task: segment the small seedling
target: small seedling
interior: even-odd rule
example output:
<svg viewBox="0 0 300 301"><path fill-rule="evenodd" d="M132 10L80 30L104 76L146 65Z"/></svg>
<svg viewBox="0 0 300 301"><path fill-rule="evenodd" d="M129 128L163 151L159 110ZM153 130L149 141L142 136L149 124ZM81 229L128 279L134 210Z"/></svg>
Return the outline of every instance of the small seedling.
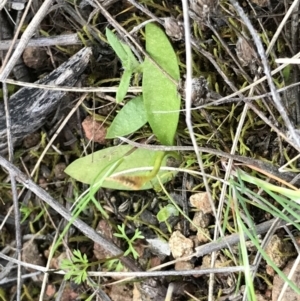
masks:
<svg viewBox="0 0 300 301"><path fill-rule="evenodd" d="M66 259L62 260L61 267L62 269L67 271L64 278L66 280L73 279L76 284L80 284L87 280L87 269L90 265L87 258L86 254L82 255L80 251L78 250L73 250L73 255L70 260Z"/></svg>
<svg viewBox="0 0 300 301"><path fill-rule="evenodd" d="M168 219L172 216L178 216L179 214L179 212L175 206L171 204L169 204L166 206L161 208L159 212L157 214L157 218L160 223L164 221L167 227L169 232L172 233L172 230L169 223L168 224Z"/></svg>
<svg viewBox="0 0 300 301"><path fill-rule="evenodd" d="M108 41L121 61L124 71L118 90L116 98L117 102L122 101L128 90L130 79L133 73L143 72L142 90L144 94L129 101L119 113L108 130L107 138L130 134L138 129L148 122L157 139L164 145L173 145L178 124L180 104L180 97L177 91L176 82L179 82L180 76L179 67L176 54L164 31L159 27L151 23L146 25L146 49L152 59L146 56L144 64L139 64L129 46L120 41L112 31L107 29L106 34ZM120 190L141 190L155 188L158 183L156 176L160 178L162 183L166 183L172 179L176 172L161 171L160 167L167 166L167 157L171 155L178 159L178 154L141 149L134 150L131 146L117 146L101 150L83 158L78 159L68 166L65 172L80 182L91 184L103 175L112 162L121 159L120 163L115 170L113 175L105 179L102 187ZM139 169L139 172L125 172L125 170ZM149 167L153 168L149 173Z"/></svg>
<svg viewBox="0 0 300 301"><path fill-rule="evenodd" d="M124 267L122 263L119 259L110 259L112 260L108 260L103 264L103 268L104 267L109 271L114 271L118 272L123 270L124 268Z"/></svg>
<svg viewBox="0 0 300 301"><path fill-rule="evenodd" d="M133 237L131 238L129 238L125 232L125 226L123 223L122 226L118 225L118 230L119 228L120 233L115 233L114 236L123 239L127 242L128 246L128 249L125 251L124 256L130 255L131 253L135 260L136 259L140 256L139 255L136 250L135 250L133 245L136 240L139 239L144 239L144 237L141 232L137 229L136 229Z"/></svg>
<svg viewBox="0 0 300 301"><path fill-rule="evenodd" d="M131 78L133 73L137 73L141 72L141 66L135 57L131 50L129 46L121 42L113 32L108 28L106 28L106 36L109 43L119 58L121 62L124 69L124 72L121 78L119 86L117 92L116 96L116 100L118 103L122 101L127 93L130 83Z"/></svg>

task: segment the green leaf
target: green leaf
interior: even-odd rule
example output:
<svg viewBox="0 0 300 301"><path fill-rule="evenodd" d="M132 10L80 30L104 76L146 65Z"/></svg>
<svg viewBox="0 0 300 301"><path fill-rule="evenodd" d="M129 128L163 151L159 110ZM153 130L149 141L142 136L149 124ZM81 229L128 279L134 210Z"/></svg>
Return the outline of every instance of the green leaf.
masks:
<svg viewBox="0 0 300 301"><path fill-rule="evenodd" d="M123 66L123 62L126 62L128 58L128 54L125 50L123 46L123 44L112 31L108 28L106 28L106 36L108 41L110 45L113 49L121 61Z"/></svg>
<svg viewBox="0 0 300 301"><path fill-rule="evenodd" d="M138 69L139 65L140 65L136 58L132 52L129 46L124 43L122 43L112 31L108 28L106 28L106 36L109 43L121 61L123 68L128 70L135 71L135 69Z"/></svg>
<svg viewBox="0 0 300 301"><path fill-rule="evenodd" d="M70 280L72 275L72 272L67 272L64 277L65 280Z"/></svg>
<svg viewBox="0 0 300 301"><path fill-rule="evenodd" d="M134 235L131 239L130 241L133 242L137 239L142 239L146 238L142 235L142 232L138 229L136 229Z"/></svg>
<svg viewBox="0 0 300 301"><path fill-rule="evenodd" d="M139 68L140 65L135 56L132 52L129 46L123 43L121 43L124 49L127 54L127 56L128 64L127 62L123 62L126 63L123 65L124 69L128 68L129 69L133 71L133 72L137 72Z"/></svg>
<svg viewBox="0 0 300 301"><path fill-rule="evenodd" d="M131 50L129 46L121 42L113 32L108 28L106 28L106 36L109 43L121 61L122 65L124 69L124 72L121 78L119 86L117 91L116 100L119 104L124 98L128 90L130 84L130 80L133 72L138 72L140 69L140 65Z"/></svg>
<svg viewBox="0 0 300 301"><path fill-rule="evenodd" d="M170 204L168 204L168 205L162 208L157 214L157 218L160 223L162 222L166 222L167 221L169 217L174 216L178 216L179 214L179 212L174 205Z"/></svg>
<svg viewBox="0 0 300 301"><path fill-rule="evenodd" d="M122 102L127 93L130 83L131 75L132 77L132 72L131 70L127 70L125 69L120 81L120 82L116 95L116 102L118 103Z"/></svg>
<svg viewBox="0 0 300 301"><path fill-rule="evenodd" d="M135 149L129 145L121 145L104 149L82 158L76 160L66 168L65 173L79 181L88 184L93 184L101 179L105 174L110 166L118 160L122 159L114 170L112 174L103 181L102 187L120 190L139 190L150 189L154 187L160 187L159 183L156 178L154 178L144 184L144 180L151 171L144 171L126 172L121 175L117 173L131 169L147 167L153 168L157 162L157 158L163 155L165 153L157 150L157 152L146 149ZM169 181L174 177L175 172L166 171L161 170L157 173L163 184ZM161 166L167 166L167 157L170 155L165 155L161 163Z"/></svg>
<svg viewBox="0 0 300 301"><path fill-rule="evenodd" d="M108 129L107 133L106 138L114 138L122 136L128 135L136 131L144 125L145 125L147 121L147 117L144 105L142 96L137 96L125 104L123 108L119 112Z"/></svg>
<svg viewBox="0 0 300 301"><path fill-rule="evenodd" d="M177 91L177 85L172 82L167 76L152 63L150 59L146 57L143 67L143 80L142 84L143 96L148 120L153 132L161 143L167 145L173 145L179 117L180 101L180 97ZM165 33L159 27L152 23L146 24L146 49L151 58L168 74L176 81L179 81L180 77L179 68L176 55ZM156 111L161 111L164 113L159 113Z"/></svg>

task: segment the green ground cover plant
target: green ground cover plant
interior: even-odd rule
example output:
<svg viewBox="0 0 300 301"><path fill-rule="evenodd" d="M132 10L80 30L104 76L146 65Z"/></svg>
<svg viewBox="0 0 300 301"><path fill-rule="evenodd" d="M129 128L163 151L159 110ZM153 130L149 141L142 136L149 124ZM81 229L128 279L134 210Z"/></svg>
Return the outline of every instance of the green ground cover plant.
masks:
<svg viewBox="0 0 300 301"><path fill-rule="evenodd" d="M82 45L66 46L47 46L47 63L33 73L41 77L84 46L93 51L81 80L82 87L68 87L70 100L82 93L76 105L69 101L67 106L48 116L36 145L15 147L15 164L20 163L21 172L2 166L12 174L10 183L8 173L0 171L0 209L7 213L13 196L15 209L21 204L21 230L13 237L10 230L16 224L12 214L6 227L0 229L0 247L4 253L11 244L11 251L26 252L21 243L13 244L19 233L33 237L39 256L48 261L47 268L37 267L44 275L43 285L27 276L17 284L22 297L14 296L16 280L0 276L0 300L30 301L55 299L65 300L58 295L68 286L68 296L79 294L77 300L115 300L115 295L125 297L138 290L146 300L144 286L154 294L153 300L270 300L277 286L275 279L278 275L290 289L300 295L298 279L289 279L284 265L299 264L299 212L299 146L291 137L285 111L298 132L300 112L297 93L299 78L298 66L281 65L277 58L298 55L299 15L297 2L270 2L264 6L258 1L243 2L243 7L239 9L237 1L145 1L58 1L38 31L46 38L70 28L78 35ZM106 133L103 144L91 141L80 123L89 114L94 125L100 123ZM120 287L120 275L130 271L142 270L141 278L124 279L126 291L112 292ZM173 247L191 245L185 255L195 252L184 259L173 254ZM152 268L161 269L153 287L148 284L155 278L143 278ZM6 125L0 108L0 152ZM71 254L60 266L51 267L60 255ZM29 178L29 173L45 191L43 196ZM7 89L9 95L17 89L12 74L8 81L15 84ZM255 35L251 29L241 12L245 13L255 30ZM0 88L0 98L5 97L5 80ZM11 194L14 177L21 182ZM283 111L276 102L276 93L280 95ZM62 163L67 176L55 169ZM179 242L170 244L177 231ZM71 108L74 119L64 115ZM70 122L58 130L61 120ZM34 193L24 195L24 186ZM204 270L206 274L196 279L196 274ZM53 295L48 297L48 289L55 288ZM32 89L59 89L52 86ZM107 11L100 6L109 4ZM169 147L176 151L164 151ZM33 42L40 38L37 34Z"/></svg>
<svg viewBox="0 0 300 301"><path fill-rule="evenodd" d="M142 72L143 77L142 86L142 94L128 101L119 112L108 129L106 138L115 138L133 133L148 122L154 134L161 143L167 145L173 145L178 123L180 103L180 97L177 91L177 84L179 80L179 68L176 55L165 33L156 25L151 23L146 25L145 31L146 37L146 49L150 56L143 63L139 64L129 47L120 41L113 32L108 29L106 31L107 40L116 53L122 64L124 70L116 96L117 102L121 102L125 98L130 82L131 77L133 73ZM162 166L168 166L168 157L180 158L175 152L154 151L145 149L135 149L128 145L123 145L103 149L82 158L78 159L68 166L64 173L83 183L89 184L93 187L102 187L121 190L141 190L153 188L159 189L162 184L167 182L174 178L175 172L160 170ZM130 240L125 232L124 224L118 227L120 233L116 233L115 236L127 240L128 249L123 256L131 254L136 260L138 255L131 242L142 237L138 229ZM72 265L72 260L67 262L65 268L69 268L66 278L75 277L76 281L82 281L86 280L85 268L81 273L77 274L76 259ZM80 200L74 211L74 218L87 206L90 197L94 203L93 191L97 190L92 188L87 196ZM174 214L178 214L175 208L172 212L166 211L172 204L163 208L158 215L160 220L167 223L167 218ZM107 266L114 267L117 261L107 261ZM153 64L153 59L158 65ZM171 227L167 224L170 232Z"/></svg>
<svg viewBox="0 0 300 301"><path fill-rule="evenodd" d="M177 86L180 78L179 67L176 54L164 31L151 22L145 26L146 48L149 55L142 64L139 64L131 50L127 45L120 41L112 31L107 28L106 33L108 41L121 61L124 71L116 96L117 102L122 101L127 92L133 72L142 72L143 77L142 84L142 95L128 101L115 118L109 128L106 137L113 138L133 133L148 122L154 134L162 145L173 145L178 124L180 104L180 96L177 90ZM159 172L160 166L167 166L167 156L174 156L178 158L178 154L167 152L155 152L151 150L132 150L132 147L124 146L116 146L95 152L91 155L78 159L66 168L66 173L81 182L90 184L102 177L113 161L121 160L114 173L124 172L130 169L146 167L153 167L152 172L139 171L129 175L124 173L120 176L112 175L102 183L104 188L135 190L153 188L157 186L156 175L160 176L163 183L169 181L175 173Z"/></svg>

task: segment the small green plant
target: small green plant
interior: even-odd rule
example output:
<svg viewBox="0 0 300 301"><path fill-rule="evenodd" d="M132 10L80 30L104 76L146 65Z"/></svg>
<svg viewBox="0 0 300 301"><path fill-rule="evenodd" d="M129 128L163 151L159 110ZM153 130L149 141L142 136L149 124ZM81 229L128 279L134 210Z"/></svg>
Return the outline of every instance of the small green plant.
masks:
<svg viewBox="0 0 300 301"><path fill-rule="evenodd" d="M80 251L78 250L73 250L73 255L70 260L66 259L62 260L61 267L63 270L67 271L67 272L64 277L66 281L67 280L72 279L76 284L80 284L87 280L88 275L87 274L87 269L90 265L87 258L86 254L82 255Z"/></svg>
<svg viewBox="0 0 300 301"><path fill-rule="evenodd" d="M133 73L137 73L141 72L141 66L135 57L131 50L129 46L121 42L112 31L108 28L106 28L106 36L109 43L121 61L122 65L124 69L124 72L121 78L119 86L117 91L116 100L118 103L122 101L126 95L127 91L129 87L131 78Z"/></svg>
<svg viewBox="0 0 300 301"><path fill-rule="evenodd" d="M150 23L146 25L145 31L146 35L146 49L151 58L147 57L143 63L139 64L130 48L118 39L116 35L107 28L106 33L108 41L118 56L125 70L119 86L116 98L118 102L122 101L127 92L132 74L138 72L143 72L142 89L143 94L127 102L113 121L107 132L107 138L114 138L130 134L137 130L147 122L162 145L173 145L178 124L180 104L180 96L177 91L177 84L180 78L179 67L175 51L163 30L154 24ZM167 166L167 156L173 156L178 160L178 154L167 152L159 152L143 149L135 149L130 146L116 146L101 150L83 158L78 159L68 166L65 172L80 182L91 184L101 177L113 162L120 160L120 164L115 169L112 175L104 180L102 187L106 188L126 190L140 190L154 188L159 184L155 177L160 176L162 184L172 180L175 172L160 171L160 166ZM133 169L139 169L139 171L129 172ZM150 166L153 170L148 172Z"/></svg>
<svg viewBox="0 0 300 301"><path fill-rule="evenodd" d="M179 67L176 55L165 33L157 26L153 24L146 24L146 49L152 59L146 58L144 64L139 64L129 47L118 39L108 28L106 32L108 41L121 61L124 71L119 86L116 97L117 102L122 102L127 92L131 77L133 73L143 72L142 90L143 94L126 103L113 122L108 130L107 138L111 138L131 134L148 122L153 132L161 143L165 145L173 145L178 124L180 104L180 97L177 91L177 84L180 78ZM82 210L92 201L105 218L107 215L94 197L95 192L101 187L114 189L131 190L151 189L169 181L174 177L175 173L160 169L167 166L167 158L171 156L179 159L178 154L173 152L154 151L147 149L136 149L129 145L121 145L113 147L106 148L85 157L78 159L68 166L65 172L77 180L91 185L89 193L82 198L72 213L73 219L77 218ZM89 265L86 261L86 257L78 255L81 253L74 253L74 260L64 266L69 270L66 277L75 277L77 282L83 281L87 278L86 270ZM140 231L136 230L134 236L130 239L125 232L125 225L117 226L120 232L114 235L127 241L128 247L123 256L131 254L136 259L138 255L133 246L134 241L139 238L143 238ZM59 238L65 234L72 222L71 220ZM111 266L120 267L119 263L112 261ZM54 249L59 245L57 243Z"/></svg>
<svg viewBox="0 0 300 301"><path fill-rule="evenodd" d="M175 206L171 204L168 204L168 205L161 208L157 214L157 220L160 222L158 223L165 222L169 232L172 233L172 230L170 224L168 223L168 219L172 216L178 216L179 214L179 212Z"/></svg>
<svg viewBox="0 0 300 301"><path fill-rule="evenodd" d="M121 116L116 118L119 120L113 122L108 131L108 138L115 138L123 133L125 127L125 132L129 134L135 131L135 126L131 125L137 123L140 127L148 121L154 133L162 144L169 145L173 145L179 117L180 97L177 91L177 84L180 79L180 74L176 54L173 48L163 30L151 23L146 25L145 29L146 37L146 49L151 58L146 57L143 64L139 64L134 55L128 46L120 41L108 28L106 31L107 39L119 58L125 70L120 82L116 97L117 102L122 101L126 94L129 86L128 76L126 70L130 73L129 80L133 72L143 72L142 89L143 93L142 97L143 101L134 99L134 105L129 101L120 112ZM130 116L129 120L133 118L133 122L119 119ZM121 93L122 97L118 98ZM142 113L142 118L139 117Z"/></svg>
<svg viewBox="0 0 300 301"><path fill-rule="evenodd" d="M37 221L42 217L45 212L45 209L41 210L41 208L37 206L35 207L26 206L22 204L20 210L21 214L22 212L23 217L21 221L22 224L29 216L35 212L36 214L35 219L32 221L33 223Z"/></svg>
<svg viewBox="0 0 300 301"><path fill-rule="evenodd" d="M123 224L120 226L119 224L118 227L120 233L115 233L114 236L123 239L127 242L128 246L128 249L125 251L124 256L128 256L130 253L135 258L133 259L137 259L139 256L135 249L133 245L136 240L139 239L143 239L144 237L141 232L137 229L136 229L133 237L131 238L128 237L125 231L125 225Z"/></svg>
<svg viewBox="0 0 300 301"><path fill-rule="evenodd" d="M111 260L107 260L103 265L103 267L107 269L109 271L114 271L118 272L123 270L124 268L123 264L122 263L119 259L109 259Z"/></svg>

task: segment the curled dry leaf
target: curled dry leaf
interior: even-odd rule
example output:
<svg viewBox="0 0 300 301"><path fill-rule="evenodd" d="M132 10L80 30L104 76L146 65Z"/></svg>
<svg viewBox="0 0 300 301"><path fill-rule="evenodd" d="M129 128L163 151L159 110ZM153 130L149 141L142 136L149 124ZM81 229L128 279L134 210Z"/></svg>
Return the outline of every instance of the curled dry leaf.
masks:
<svg viewBox="0 0 300 301"><path fill-rule="evenodd" d="M106 138L105 140L106 134L106 129L103 125L103 124L97 121L93 120L94 119L90 116L87 116L83 122L82 121L82 126L85 133L87 139L91 140L100 144L105 144L106 142Z"/></svg>

